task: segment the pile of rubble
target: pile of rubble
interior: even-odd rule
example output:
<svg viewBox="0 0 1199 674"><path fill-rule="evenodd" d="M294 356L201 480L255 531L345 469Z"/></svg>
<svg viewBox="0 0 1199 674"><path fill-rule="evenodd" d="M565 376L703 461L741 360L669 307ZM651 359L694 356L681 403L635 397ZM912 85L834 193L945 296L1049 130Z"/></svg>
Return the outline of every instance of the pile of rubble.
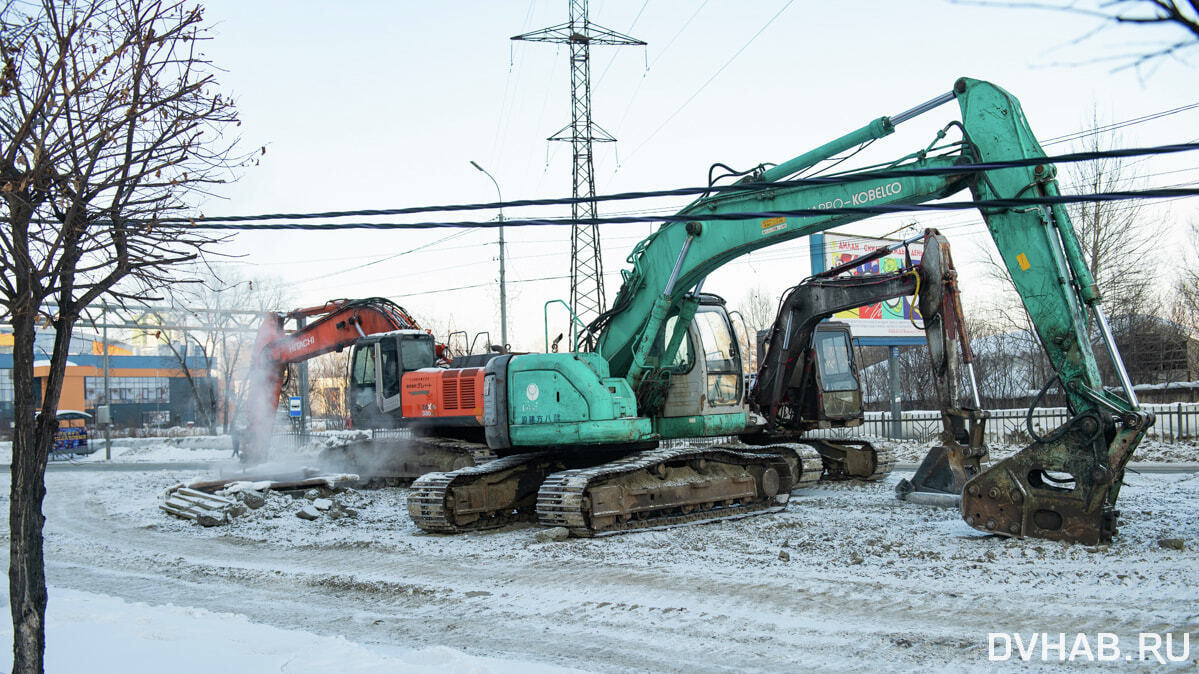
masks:
<svg viewBox="0 0 1199 674"><path fill-rule="evenodd" d="M346 492L349 485L358 484L358 475L334 475L330 476L306 476L298 480L260 480L214 481L183 483L167 488L158 509L174 516L195 521L198 525L208 527L224 525L251 512L264 508L272 496L279 495L281 500L270 511L295 507L295 517L310 521L325 518L333 520L357 516L357 511L346 506L338 500L337 496Z"/></svg>
<svg viewBox="0 0 1199 674"><path fill-rule="evenodd" d="M319 519L323 516L336 521L345 517L357 517L357 511L344 505L331 497L336 494L332 490L315 488L305 491L303 497L311 503L301 507L296 513L297 518L312 521Z"/></svg>

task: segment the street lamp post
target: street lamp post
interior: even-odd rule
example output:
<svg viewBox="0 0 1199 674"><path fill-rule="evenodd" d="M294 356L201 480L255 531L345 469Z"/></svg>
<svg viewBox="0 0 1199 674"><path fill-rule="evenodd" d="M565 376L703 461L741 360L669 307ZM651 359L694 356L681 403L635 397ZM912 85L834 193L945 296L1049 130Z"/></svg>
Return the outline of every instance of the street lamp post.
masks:
<svg viewBox="0 0 1199 674"><path fill-rule="evenodd" d="M506 299L505 264L505 249L502 205L498 213L499 275L500 297L501 342L504 349L508 347ZM491 174L474 161L470 159L470 164L479 171L485 174L496 186L498 201L502 203L502 195L498 183Z"/></svg>

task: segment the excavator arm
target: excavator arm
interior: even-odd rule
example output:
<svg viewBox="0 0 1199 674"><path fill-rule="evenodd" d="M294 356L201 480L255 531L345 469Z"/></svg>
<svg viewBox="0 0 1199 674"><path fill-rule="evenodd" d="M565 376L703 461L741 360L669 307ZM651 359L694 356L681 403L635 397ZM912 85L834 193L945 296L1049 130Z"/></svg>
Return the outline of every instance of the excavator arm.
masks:
<svg viewBox="0 0 1199 674"><path fill-rule="evenodd" d="M302 362L323 354L344 349L366 335L405 329L419 329L419 325L402 307L384 298L354 299L333 300L319 306L299 309L285 314L274 312L267 313L256 335L249 376L247 400L248 422L247 443L242 446L242 460L251 464L261 462L266 456L283 381L286 365ZM302 321L301 327L287 333L283 327L289 319Z"/></svg>
<svg viewBox="0 0 1199 674"><path fill-rule="evenodd" d="M929 148L892 163L888 169L913 169L900 177L871 178L868 172L851 183L784 185L773 188L723 192L700 198L681 212L689 221L667 223L636 247L628 260L632 265L611 308L589 326L588 338L598 337L597 350L609 370L596 374L625 380L639 402L656 399L643 390L664 380L655 374L675 356L672 348L654 350L657 343L677 346L694 312L693 292L713 270L746 253L868 217L875 213L831 209L923 203L969 188L977 201L1058 195L1055 166L1047 163L952 173L954 166L1045 157L1016 99L999 86L962 77L951 91L896 116L880 118L819 148L747 178L758 187L787 178L826 159L892 133L897 124L953 100L959 105L961 140L952 147ZM979 209L1065 393L1072 419L1052 434L1034 436L1034 445L970 480L962 497L963 516L973 527L1005 535L1026 535L1094 543L1110 539L1115 530L1115 504L1126 464L1153 417L1138 405L1101 308L1099 293L1063 207L1032 205ZM1119 374L1123 397L1105 391L1088 331L1093 321ZM712 219L715 215L829 208L829 216L756 218L740 220ZM671 316L675 335L661 334ZM638 410L652 416L653 407Z"/></svg>
<svg viewBox="0 0 1199 674"><path fill-rule="evenodd" d="M817 357L813 339L820 322L838 312L905 296L913 296L919 307L919 317L927 339L930 367L928 371L937 395L942 418L941 444L931 450L911 481L902 481L904 494L913 490L960 494L966 481L980 472L980 460L988 454L983 439L988 412L981 410L969 339L965 329L957 282L948 241L937 230L929 229L920 235L876 250L808 278L785 293L767 341L769 345L761 359L755 385L748 395L750 407L766 419L765 437L801 432L827 424L825 410L832 404L854 410L857 420L861 419L861 405L847 398L860 396L859 391L830 391L816 385ZM915 264L908 254L902 267L890 272L851 276L842 274L916 242L923 242L924 256ZM961 385L965 379L971 396L964 405Z"/></svg>

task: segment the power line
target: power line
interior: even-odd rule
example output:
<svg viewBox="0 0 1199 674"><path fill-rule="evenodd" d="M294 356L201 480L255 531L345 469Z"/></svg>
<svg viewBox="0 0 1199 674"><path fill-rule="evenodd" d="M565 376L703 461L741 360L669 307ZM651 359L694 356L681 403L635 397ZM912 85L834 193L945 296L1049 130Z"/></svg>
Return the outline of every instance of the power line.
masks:
<svg viewBox="0 0 1199 674"><path fill-rule="evenodd" d="M701 216L687 215L600 217L578 220L570 218L506 219L502 226L527 227L623 224L653 222L732 221L781 217L824 217L832 215L860 215L869 216L898 213L948 211L980 209L1004 209L1077 203L1109 202L1136 199L1166 199L1199 196L1199 189L1157 189L1153 190L1123 191L1073 195L996 199L961 202L914 204L891 204L820 209L796 209L719 213L708 213ZM276 223L254 224L202 222L180 227L193 229L257 231L262 230L301 230L330 231L354 229L388 230L453 228L468 229L490 229L501 225L494 221L428 222L392 223L362 222L340 223Z"/></svg>
<svg viewBox="0 0 1199 674"><path fill-rule="evenodd" d="M678 38L688 27L708 3L709 0L704 0L675 34L652 62L647 65L646 72L639 81L633 92L630 96L620 120L617 125L617 129L623 129L624 123L628 116L637 97L649 74Z"/></svg>
<svg viewBox="0 0 1199 674"><path fill-rule="evenodd" d="M735 60L780 16L793 4L794 0L788 0L775 15L736 52L686 100L670 115L643 141L626 157L626 161L634 155L645 145L649 142L683 110Z"/></svg>
<svg viewBox="0 0 1199 674"><path fill-rule="evenodd" d="M845 185L883 179L964 175L1017 167L1090 161L1095 159L1168 154L1199 150L1199 143L1192 142L1151 147L1094 151L937 167L912 167L888 168L770 182L753 182L600 195L594 197L594 201L613 201L732 192L772 191L791 187ZM327 220L349 217L366 217L554 205L568 205L581 201L572 197L380 209L369 209L308 213L287 213L200 217L170 217L153 220L127 220L128 225L140 227L171 226L192 229L232 230L307 229L312 230L371 229L493 228L501 223L490 221L387 223L335 223L317 224L273 223L264 221ZM568 225L576 222L610 224L667 221L674 219L739 219L734 217L716 216L691 217L662 215L650 217L631 216L569 220L555 218L506 220L503 224L517 226ZM1166 198L1190 194L1158 195L1145 192L1128 191L1073 197L1055 197L1057 203L1135 198ZM970 206L936 205L926 204L919 206L881 206L839 211L881 213L963 208ZM234 223L265 222L253 227ZM1035 203L1035 199L1014 200L1026 204ZM108 220L96 219L96 224L111 224ZM788 211L798 216L808 211ZM833 211L814 211L820 214L827 214ZM49 224L57 221L38 220ZM11 218L0 218L5 223Z"/></svg>
<svg viewBox="0 0 1199 674"><path fill-rule="evenodd" d="M626 31L626 33L631 33L636 26L642 15L649 3L649 0L645 0L645 1L637 13L629 27ZM597 81L597 86L602 83L608 72L616 59L619 52L614 51L603 71Z"/></svg>
<svg viewBox="0 0 1199 674"><path fill-rule="evenodd" d="M754 182L619 193L592 197L593 201L620 201L726 192L773 190L786 187L847 184L887 178L953 175L1055 163L1077 163L1096 159L1168 154L1199 150L1199 143L1192 142L1159 146L1070 153L1060 155L958 165L941 168L900 168L852 172L835 175L804 178L763 183ZM582 199L565 198L531 199L495 202L381 209L368 209L306 213L289 213L203 217L197 218L175 217L158 219L157 223L198 225L208 222L238 222L274 220L328 219L351 217L406 215L433 212L508 209L530 206L571 205Z"/></svg>
<svg viewBox="0 0 1199 674"><path fill-rule="evenodd" d="M1169 110L1153 113L1139 117L1112 123L1048 139L1041 143L1042 147L1067 142L1085 137L1158 119L1194 109L1199 108L1199 101Z"/></svg>
<svg viewBox="0 0 1199 674"><path fill-rule="evenodd" d="M349 269L342 269L302 280L291 285L302 285L344 274L355 272L367 267L371 266L435 246L438 244L470 233L470 230L461 230L432 242L398 253L386 256L364 264L358 265Z"/></svg>

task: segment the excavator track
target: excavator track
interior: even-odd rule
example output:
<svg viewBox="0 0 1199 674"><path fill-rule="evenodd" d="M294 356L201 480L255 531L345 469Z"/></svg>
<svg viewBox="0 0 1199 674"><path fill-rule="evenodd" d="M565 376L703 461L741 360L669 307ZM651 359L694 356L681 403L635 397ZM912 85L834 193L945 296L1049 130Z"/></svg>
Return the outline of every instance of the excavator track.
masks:
<svg viewBox="0 0 1199 674"><path fill-rule="evenodd" d="M814 439L811 446L822 455L824 465L823 480L830 481L862 480L869 481L877 481L885 478L893 471L897 456L892 448L880 448L863 440L832 440Z"/></svg>
<svg viewBox="0 0 1199 674"><path fill-rule="evenodd" d="M813 485L820 477L820 457L807 445L789 444L775 448L749 447L673 448L644 452L602 465L559 472L548 477L537 494L537 515L542 526L567 528L573 536L590 537L704 521L738 518L784 508L792 488Z"/></svg>
<svg viewBox="0 0 1199 674"><path fill-rule="evenodd" d="M414 481L407 502L409 515L420 529L433 533L458 533L498 528L514 522L533 519L533 506L538 487L547 475L564 467L559 455L551 452L536 452L509 456L449 472L428 473Z"/></svg>
<svg viewBox="0 0 1199 674"><path fill-rule="evenodd" d="M870 476L862 479L869 481L878 481L884 479L892 473L897 459L896 451L892 448L881 448L871 445L876 453L875 466L874 470Z"/></svg>

